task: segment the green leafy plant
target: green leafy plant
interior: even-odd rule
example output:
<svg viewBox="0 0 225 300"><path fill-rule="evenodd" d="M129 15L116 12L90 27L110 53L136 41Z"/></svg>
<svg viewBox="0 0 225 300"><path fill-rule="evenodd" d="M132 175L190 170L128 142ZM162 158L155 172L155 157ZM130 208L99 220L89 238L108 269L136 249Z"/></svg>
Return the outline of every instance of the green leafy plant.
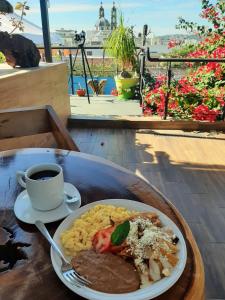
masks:
<svg viewBox="0 0 225 300"><path fill-rule="evenodd" d="M90 69L93 76L97 76L98 77L102 76L113 77L115 74L116 76L116 65L113 61L108 59L108 62L103 65L103 62L99 63L99 60L94 61L94 63L90 63ZM83 75L83 67L82 62L78 61L76 67L73 72L73 74L76 76L80 76L82 73ZM69 73L69 68L68 71Z"/></svg>
<svg viewBox="0 0 225 300"><path fill-rule="evenodd" d="M137 65L137 61L136 48L134 36L133 29L132 27L126 27L124 23L124 19L122 15L121 14L119 24L117 28L113 30L113 31L109 37L106 41L104 46L108 55L114 57L121 66L123 72L131 66L133 70L135 69Z"/></svg>
<svg viewBox="0 0 225 300"><path fill-rule="evenodd" d="M182 44L181 46L175 47L167 54L166 53L165 57L179 58L183 58L187 57L187 55L191 52L195 50L196 46L195 44L189 43L187 44Z"/></svg>

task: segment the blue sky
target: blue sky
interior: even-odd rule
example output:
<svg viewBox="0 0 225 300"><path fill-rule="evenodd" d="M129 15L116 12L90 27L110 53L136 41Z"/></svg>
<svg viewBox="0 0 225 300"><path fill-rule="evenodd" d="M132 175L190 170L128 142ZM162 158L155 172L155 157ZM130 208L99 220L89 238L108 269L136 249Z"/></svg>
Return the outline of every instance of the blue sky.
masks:
<svg viewBox="0 0 225 300"><path fill-rule="evenodd" d="M175 25L179 16L181 16L188 20L199 22L203 23L199 16L201 9L201 0L117 0L116 5L123 14L127 25L135 25L135 32L141 32L144 24L148 24L152 32L156 35L179 33L179 31L175 29ZM59 28L82 30L93 29L98 16L98 12L100 1L98 0L50 0L50 7L49 12L50 26L52 31ZM30 21L40 26L41 24L39 4L39 0L27 0L28 4L30 7L26 18ZM113 1L103 0L103 5L105 9L106 18L110 19L110 11ZM17 0L11 0L12 5L19 1Z"/></svg>

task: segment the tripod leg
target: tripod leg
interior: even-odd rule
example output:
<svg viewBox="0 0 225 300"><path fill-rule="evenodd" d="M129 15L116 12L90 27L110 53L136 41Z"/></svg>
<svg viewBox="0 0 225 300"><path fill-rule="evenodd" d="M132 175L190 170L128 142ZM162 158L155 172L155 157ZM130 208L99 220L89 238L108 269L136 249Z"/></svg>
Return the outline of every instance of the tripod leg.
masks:
<svg viewBox="0 0 225 300"><path fill-rule="evenodd" d="M88 102L90 105L90 97L88 88L87 77L85 62L85 58L84 54L85 56L84 52L85 53L83 48L81 48L82 60L84 73L85 79L86 91L87 89Z"/></svg>
<svg viewBox="0 0 225 300"><path fill-rule="evenodd" d="M74 94L74 79L73 74L74 68L78 53L79 50L77 48L76 54L73 62L71 50L69 55L70 69L70 77L68 81L68 85L71 79L71 86L73 96Z"/></svg>
<svg viewBox="0 0 225 300"><path fill-rule="evenodd" d="M78 55L79 49L77 49L76 52L73 64L73 71L74 69L75 63Z"/></svg>
<svg viewBox="0 0 225 300"><path fill-rule="evenodd" d="M73 72L73 68L72 55L70 51L69 55L70 71L70 76L68 82L69 85L71 80L71 87L72 95L74 95L74 81Z"/></svg>
<svg viewBox="0 0 225 300"><path fill-rule="evenodd" d="M89 63L87 57L85 50L84 49L84 53L85 61L86 61L89 73L94 87L95 87L93 76L91 71ZM95 88L96 93L97 97L99 93L98 88L99 87Z"/></svg>

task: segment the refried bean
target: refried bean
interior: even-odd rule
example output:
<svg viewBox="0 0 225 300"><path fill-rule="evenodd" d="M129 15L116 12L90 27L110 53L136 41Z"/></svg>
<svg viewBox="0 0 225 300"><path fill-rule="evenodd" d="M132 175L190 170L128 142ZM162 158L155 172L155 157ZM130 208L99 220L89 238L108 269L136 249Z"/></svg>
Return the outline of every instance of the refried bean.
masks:
<svg viewBox="0 0 225 300"><path fill-rule="evenodd" d="M85 251L81 251L78 255L73 258L71 262L74 268L81 275L88 279L92 284L88 286L95 290L107 293L111 293L116 294L132 292L138 290L140 287L140 279L137 271L133 265L122 258L113 254L109 253L97 253L93 250L87 250Z"/></svg>

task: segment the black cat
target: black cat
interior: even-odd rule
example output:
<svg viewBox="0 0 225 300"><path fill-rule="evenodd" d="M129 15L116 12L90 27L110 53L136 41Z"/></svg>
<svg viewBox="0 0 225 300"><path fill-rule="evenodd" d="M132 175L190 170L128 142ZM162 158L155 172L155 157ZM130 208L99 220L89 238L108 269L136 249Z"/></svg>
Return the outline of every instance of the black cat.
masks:
<svg viewBox="0 0 225 300"><path fill-rule="evenodd" d="M17 34L13 34L11 35L7 32L1 32L0 30L0 50L5 56L6 57L6 61L10 66L14 67L19 66L23 68L37 67L39 64L41 57L39 52L36 46L32 41L21 35Z"/></svg>

